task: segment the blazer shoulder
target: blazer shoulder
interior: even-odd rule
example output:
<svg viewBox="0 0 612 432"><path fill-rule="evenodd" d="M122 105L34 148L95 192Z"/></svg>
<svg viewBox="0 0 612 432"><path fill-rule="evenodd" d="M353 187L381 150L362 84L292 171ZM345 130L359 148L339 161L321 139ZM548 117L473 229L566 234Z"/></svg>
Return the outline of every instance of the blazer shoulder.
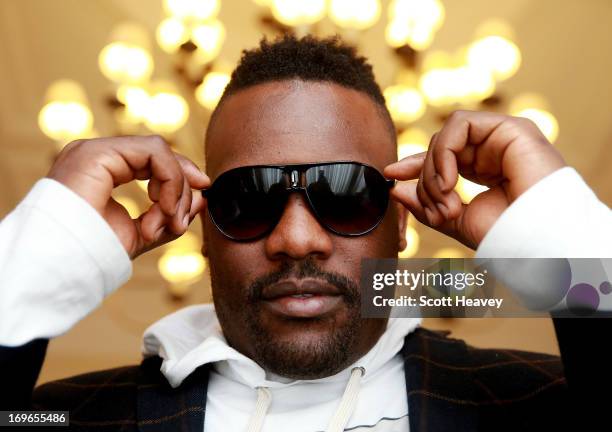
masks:
<svg viewBox="0 0 612 432"><path fill-rule="evenodd" d="M466 380L471 380L473 401L478 404L505 405L537 398L555 397L566 394L567 389L562 360L559 356L543 353L501 348L477 348L460 339L451 338L449 331L433 331L421 328L415 333L421 354L416 353L432 372L431 376L436 376L447 382ZM444 387L442 380L439 386ZM455 381L451 377L457 377Z"/></svg>
<svg viewBox="0 0 612 432"><path fill-rule="evenodd" d="M32 397L32 408L40 410L70 410L72 415L72 410L88 405L95 401L95 404L119 404L130 401L129 406L133 405L139 387L149 385L163 385L167 383L159 371L161 360L158 356L143 360L140 365L131 365L109 369L90 372L48 382L38 386L34 390Z"/></svg>

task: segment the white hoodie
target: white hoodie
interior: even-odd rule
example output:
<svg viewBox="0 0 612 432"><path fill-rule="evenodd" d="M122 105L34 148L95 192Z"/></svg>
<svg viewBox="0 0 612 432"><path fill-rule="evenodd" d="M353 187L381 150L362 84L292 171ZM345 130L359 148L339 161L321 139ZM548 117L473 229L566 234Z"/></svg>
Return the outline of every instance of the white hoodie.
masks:
<svg viewBox="0 0 612 432"><path fill-rule="evenodd" d="M336 413L340 424L339 430L346 428L359 431L363 427L370 431L408 431L408 411L403 362L399 354L404 338L420 324L421 319L406 319L390 318L385 332L369 352L348 368L333 376L315 380L292 380L268 374L255 362L227 345L212 305L196 305L181 310L163 318L144 331L143 356L158 355L163 358L161 370L171 386L176 387L200 365L211 363L213 365L208 388L204 431L245 431L249 422L262 424L261 431L326 431ZM265 408L258 413L258 406Z"/></svg>

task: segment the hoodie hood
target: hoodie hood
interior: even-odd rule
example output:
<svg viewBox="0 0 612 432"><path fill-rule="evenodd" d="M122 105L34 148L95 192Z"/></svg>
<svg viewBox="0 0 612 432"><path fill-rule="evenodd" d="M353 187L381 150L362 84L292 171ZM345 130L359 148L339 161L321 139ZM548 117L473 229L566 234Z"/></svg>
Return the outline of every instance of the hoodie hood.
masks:
<svg viewBox="0 0 612 432"><path fill-rule="evenodd" d="M201 365L213 363L217 372L252 388L263 387L275 388L298 384L306 380L293 380L268 373L254 361L229 346L223 335L213 304L200 304L187 307L164 317L150 326L145 332L143 338L142 353L144 357L157 355L162 358L161 371L172 387L178 387L186 377ZM389 318L386 330L371 350L354 364L366 369L369 376L396 355L403 346L404 338L422 323L420 318ZM306 382L337 381L347 381L352 366L335 375Z"/></svg>

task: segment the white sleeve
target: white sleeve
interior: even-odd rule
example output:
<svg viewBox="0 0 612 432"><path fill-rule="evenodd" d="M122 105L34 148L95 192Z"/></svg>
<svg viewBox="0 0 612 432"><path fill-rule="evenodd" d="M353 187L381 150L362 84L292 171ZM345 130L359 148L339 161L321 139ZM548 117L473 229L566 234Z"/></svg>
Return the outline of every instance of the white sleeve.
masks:
<svg viewBox="0 0 612 432"><path fill-rule="evenodd" d="M577 172L572 167L564 167L545 177L522 194L505 210L486 235L476 251L476 258L566 258L571 268L571 284L585 282L597 287L612 275L612 238L612 212L608 206L601 202ZM492 264L498 270L493 273L530 308L539 309L538 305L546 304L551 299L558 299L561 292L555 278L547 278L546 275L559 274L555 262L545 260L531 261L528 272L520 271L523 261ZM599 311L612 311L612 295L602 295ZM586 265L581 258L601 258L594 264ZM552 309L564 309L566 304L564 299Z"/></svg>
<svg viewBox="0 0 612 432"><path fill-rule="evenodd" d="M501 215L483 239L476 252L476 258L612 258L612 211L600 201L578 173L572 167L564 167L543 178L517 198Z"/></svg>
<svg viewBox="0 0 612 432"><path fill-rule="evenodd" d="M38 181L19 205L0 222L0 346L18 346L36 338L51 338L64 333L99 305L105 297L128 280L132 273L132 263L125 249L112 229L99 213L83 199L61 183L46 177Z"/></svg>

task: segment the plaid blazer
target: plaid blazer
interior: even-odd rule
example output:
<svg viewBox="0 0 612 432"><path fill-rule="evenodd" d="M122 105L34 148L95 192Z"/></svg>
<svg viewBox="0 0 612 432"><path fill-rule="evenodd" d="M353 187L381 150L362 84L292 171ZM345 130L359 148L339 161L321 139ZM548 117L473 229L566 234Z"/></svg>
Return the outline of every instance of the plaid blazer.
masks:
<svg viewBox="0 0 612 432"><path fill-rule="evenodd" d="M409 412L410 431L464 431L489 430L536 431L565 430L572 414L562 362L559 357L513 350L479 349L470 346L461 340L450 338L448 332L438 332L420 328L406 337L401 353L404 359ZM33 390L31 408L37 410L68 410L70 414L70 431L139 431L146 432L169 431L202 432L205 418L208 375L208 366L201 366L176 389L171 388L160 371L161 358L152 357L142 361L141 365L124 367L85 374L44 384ZM30 344L29 360L46 350L46 341L36 341ZM12 385L22 385L22 379Z"/></svg>

